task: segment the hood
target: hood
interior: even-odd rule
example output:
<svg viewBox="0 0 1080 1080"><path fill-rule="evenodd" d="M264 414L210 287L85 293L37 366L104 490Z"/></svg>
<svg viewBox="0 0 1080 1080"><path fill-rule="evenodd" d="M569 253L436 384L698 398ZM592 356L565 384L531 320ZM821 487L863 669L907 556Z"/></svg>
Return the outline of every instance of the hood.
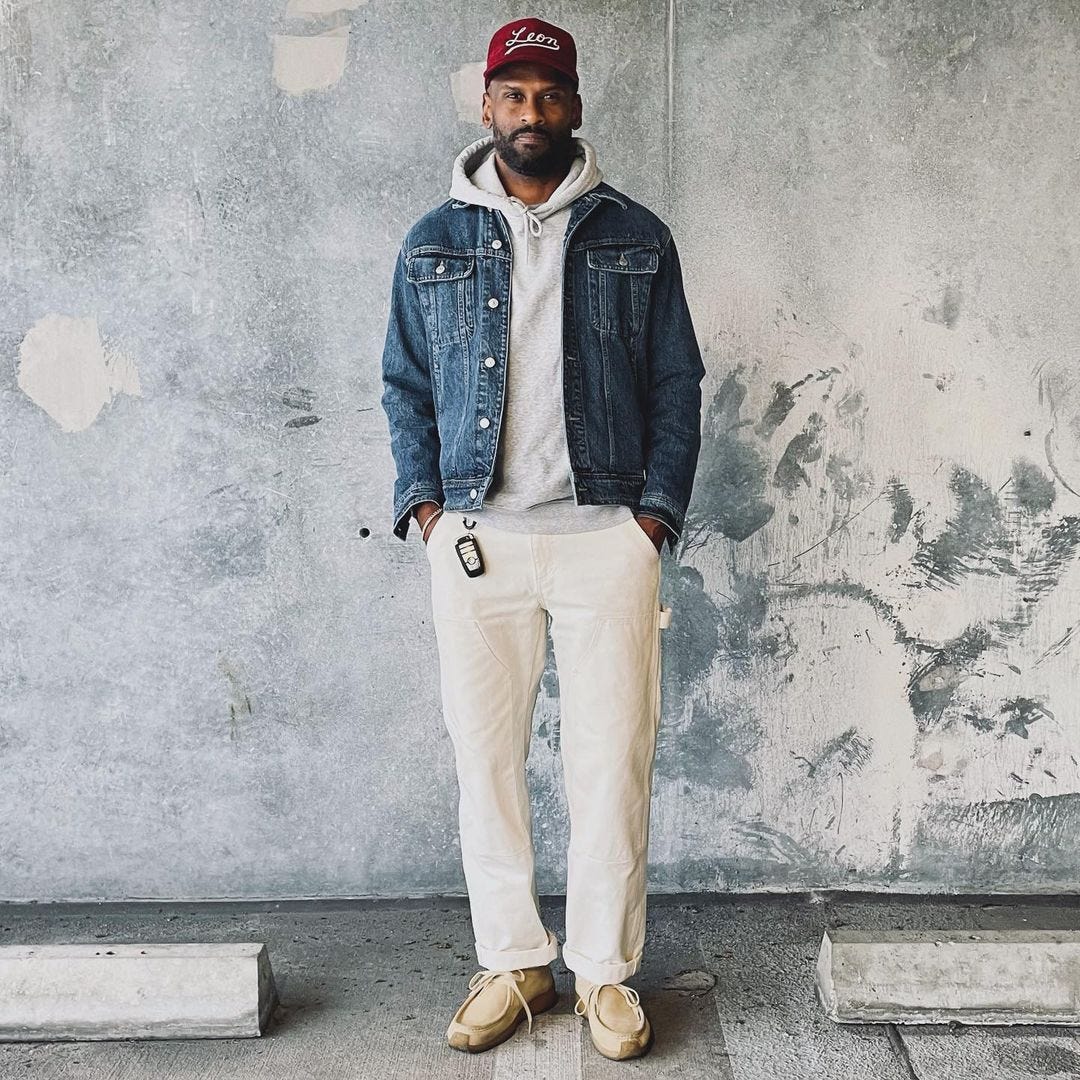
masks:
<svg viewBox="0 0 1080 1080"><path fill-rule="evenodd" d="M567 175L545 203L533 205L526 204L516 197L507 194L496 169L494 159L494 138L489 135L479 139L463 149L454 162L449 197L468 203L496 208L504 214L512 230L524 240L525 262L528 262L531 238L541 236L544 219L561 210L600 183L603 176L596 162L596 152L591 143L580 137L573 138L576 152Z"/></svg>

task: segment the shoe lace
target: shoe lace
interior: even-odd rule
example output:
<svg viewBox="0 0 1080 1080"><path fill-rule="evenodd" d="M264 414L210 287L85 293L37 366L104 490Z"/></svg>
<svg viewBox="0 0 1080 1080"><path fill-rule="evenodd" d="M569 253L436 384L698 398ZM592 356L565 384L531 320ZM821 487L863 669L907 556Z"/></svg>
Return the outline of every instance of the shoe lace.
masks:
<svg viewBox="0 0 1080 1080"><path fill-rule="evenodd" d="M612 986L622 994L626 1000L634 1009L635 1018L639 1025L644 1023L644 1013L640 1005L640 996L635 989L621 983L619 984L591 984L584 998L579 997L574 1007L575 1014L579 1016L585 1016L591 1009L599 1021L598 1000L601 989L606 985Z"/></svg>
<svg viewBox="0 0 1080 1080"><path fill-rule="evenodd" d="M466 1003L476 997L491 984L500 983L506 986L516 994L525 1009L528 1021L528 1031L531 1035L533 1017L528 1003L517 983L524 980L525 976L523 969L516 969L511 971L480 970L470 980L468 985L472 992L467 999Z"/></svg>

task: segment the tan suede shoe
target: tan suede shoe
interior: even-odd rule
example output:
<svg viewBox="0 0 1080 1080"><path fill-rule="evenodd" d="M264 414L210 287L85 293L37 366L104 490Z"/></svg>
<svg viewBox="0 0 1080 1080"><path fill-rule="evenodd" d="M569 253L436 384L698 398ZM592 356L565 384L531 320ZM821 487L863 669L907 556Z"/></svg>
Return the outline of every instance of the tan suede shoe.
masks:
<svg viewBox="0 0 1080 1080"><path fill-rule="evenodd" d="M531 1034L533 1015L551 1009L559 1000L550 966L545 965L509 971L480 970L469 981L470 993L454 1016L447 1030L448 1043L452 1048L471 1053L486 1051L508 1039L516 1030L523 1018L528 1017L528 1027Z"/></svg>
<svg viewBox="0 0 1080 1080"><path fill-rule="evenodd" d="M587 1018L593 1044L602 1055L613 1060L621 1060L643 1056L653 1045L653 1030L641 1007L637 991L623 984L593 984L580 977L575 978L576 999L574 1013Z"/></svg>

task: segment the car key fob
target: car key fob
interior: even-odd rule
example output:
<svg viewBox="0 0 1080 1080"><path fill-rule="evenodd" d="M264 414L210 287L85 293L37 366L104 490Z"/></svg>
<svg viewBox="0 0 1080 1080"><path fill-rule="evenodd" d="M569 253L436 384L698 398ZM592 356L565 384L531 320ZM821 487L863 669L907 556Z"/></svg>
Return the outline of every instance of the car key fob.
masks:
<svg viewBox="0 0 1080 1080"><path fill-rule="evenodd" d="M467 576L474 577L481 575L485 570L481 553L475 537L470 531L458 538L455 542L455 549Z"/></svg>

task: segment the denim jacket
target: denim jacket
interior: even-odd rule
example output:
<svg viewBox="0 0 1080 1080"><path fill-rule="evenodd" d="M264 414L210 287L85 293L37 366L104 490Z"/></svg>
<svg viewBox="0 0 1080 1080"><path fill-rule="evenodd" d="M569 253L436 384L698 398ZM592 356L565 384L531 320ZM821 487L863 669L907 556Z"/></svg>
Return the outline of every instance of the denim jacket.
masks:
<svg viewBox="0 0 1080 1080"><path fill-rule="evenodd" d="M684 293L680 262L670 230L649 210L602 181L573 203L563 242L563 401L575 504L623 504L664 521L670 548L681 534L700 450L701 382L705 371ZM384 391L380 401L387 415L397 475L393 498L393 534L405 540L415 504L431 500L457 512L481 507L492 478L503 409L509 341L512 242L504 216L495 209L449 199L423 216L408 230L397 256L382 364Z"/></svg>

